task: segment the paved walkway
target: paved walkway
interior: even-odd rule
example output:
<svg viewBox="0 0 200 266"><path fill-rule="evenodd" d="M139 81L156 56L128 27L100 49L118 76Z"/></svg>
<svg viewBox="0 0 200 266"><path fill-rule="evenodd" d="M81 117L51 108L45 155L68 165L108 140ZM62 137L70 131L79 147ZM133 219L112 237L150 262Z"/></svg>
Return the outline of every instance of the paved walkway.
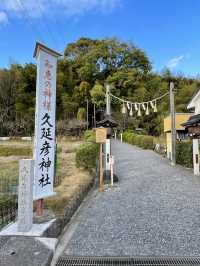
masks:
<svg viewBox="0 0 200 266"><path fill-rule="evenodd" d="M112 189L107 189L102 193L95 191L81 210L76 220L76 226L73 233L68 233L64 254L69 255L100 256L105 255L109 256L172 255L187 256L200 255L200 177L193 176L192 171L184 168L180 166L172 167L167 160L156 154L152 151L142 150L136 147L115 141L117 142L113 142L112 149L115 156L116 168L116 172L119 177L119 183Z"/></svg>

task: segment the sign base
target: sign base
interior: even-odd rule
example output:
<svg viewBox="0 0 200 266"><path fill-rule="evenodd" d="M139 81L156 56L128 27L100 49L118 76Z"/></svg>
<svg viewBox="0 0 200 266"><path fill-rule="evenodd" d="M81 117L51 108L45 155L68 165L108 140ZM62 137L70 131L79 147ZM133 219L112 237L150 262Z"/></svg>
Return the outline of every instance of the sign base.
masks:
<svg viewBox="0 0 200 266"><path fill-rule="evenodd" d="M34 236L38 237L43 235L44 233L51 225L55 220L56 219L52 219L51 221L45 223L39 224L33 224L31 229L27 232L19 232L18 229L18 222L12 223L7 226L1 231L0 232L0 236L11 236L15 235L26 236Z"/></svg>

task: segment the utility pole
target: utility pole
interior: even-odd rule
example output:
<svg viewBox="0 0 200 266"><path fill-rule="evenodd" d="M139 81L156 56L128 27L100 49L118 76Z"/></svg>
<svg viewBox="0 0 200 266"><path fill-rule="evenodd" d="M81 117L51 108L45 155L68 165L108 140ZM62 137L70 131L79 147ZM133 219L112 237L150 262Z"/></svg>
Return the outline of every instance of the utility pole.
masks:
<svg viewBox="0 0 200 266"><path fill-rule="evenodd" d="M170 106L171 122L171 165L175 166L176 162L176 129L175 112L174 95L174 83L172 82L170 82Z"/></svg>
<svg viewBox="0 0 200 266"><path fill-rule="evenodd" d="M88 118L88 110L89 112L88 108L89 110L88 105L88 99L86 100L87 104L87 131L88 129L89 120L88 122L89 119Z"/></svg>
<svg viewBox="0 0 200 266"><path fill-rule="evenodd" d="M110 108L111 110L110 105L110 87L107 83L106 88L106 115L110 115L111 113L111 111Z"/></svg>

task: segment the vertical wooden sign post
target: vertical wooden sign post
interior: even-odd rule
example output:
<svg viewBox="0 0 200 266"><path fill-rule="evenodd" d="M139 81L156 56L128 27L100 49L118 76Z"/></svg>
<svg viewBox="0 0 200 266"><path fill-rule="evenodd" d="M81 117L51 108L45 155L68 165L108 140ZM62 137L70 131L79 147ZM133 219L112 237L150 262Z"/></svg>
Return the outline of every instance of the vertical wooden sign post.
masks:
<svg viewBox="0 0 200 266"><path fill-rule="evenodd" d="M56 98L56 81L57 59L61 55L58 53L40 43L36 43L34 55L37 61L37 73L36 96L35 128L34 153L34 159L35 163L34 168L34 195L33 193L34 200L37 200L37 215L41 216L43 212L43 198L51 196L55 194L53 191L54 175L55 151L55 120Z"/></svg>
<svg viewBox="0 0 200 266"><path fill-rule="evenodd" d="M103 143L107 142L106 141L107 135L107 129L102 127L98 128L96 128L96 143L99 143L100 145L99 160L100 172L99 170L100 175L99 180L99 190L102 192L104 190L103 173L103 151L102 153Z"/></svg>

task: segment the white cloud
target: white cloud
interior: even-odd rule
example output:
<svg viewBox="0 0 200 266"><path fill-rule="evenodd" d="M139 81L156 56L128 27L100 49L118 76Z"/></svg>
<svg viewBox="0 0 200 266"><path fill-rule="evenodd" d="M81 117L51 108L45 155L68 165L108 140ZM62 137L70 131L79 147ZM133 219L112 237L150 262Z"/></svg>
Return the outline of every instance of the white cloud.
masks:
<svg viewBox="0 0 200 266"><path fill-rule="evenodd" d="M40 17L42 12L45 12L47 16L53 13L65 14L68 16L73 16L82 15L89 11L93 10L95 11L106 12L111 11L120 5L121 0L7 0L5 1L0 1L0 9L4 10L10 14L14 15L21 16L25 14L31 17Z"/></svg>
<svg viewBox="0 0 200 266"><path fill-rule="evenodd" d="M4 11L0 11L0 25L6 25L8 23L8 19L7 15Z"/></svg>
<svg viewBox="0 0 200 266"><path fill-rule="evenodd" d="M174 68L178 65L185 59L185 55L180 55L180 56L170 59L167 64L167 67L172 69L173 68Z"/></svg>

